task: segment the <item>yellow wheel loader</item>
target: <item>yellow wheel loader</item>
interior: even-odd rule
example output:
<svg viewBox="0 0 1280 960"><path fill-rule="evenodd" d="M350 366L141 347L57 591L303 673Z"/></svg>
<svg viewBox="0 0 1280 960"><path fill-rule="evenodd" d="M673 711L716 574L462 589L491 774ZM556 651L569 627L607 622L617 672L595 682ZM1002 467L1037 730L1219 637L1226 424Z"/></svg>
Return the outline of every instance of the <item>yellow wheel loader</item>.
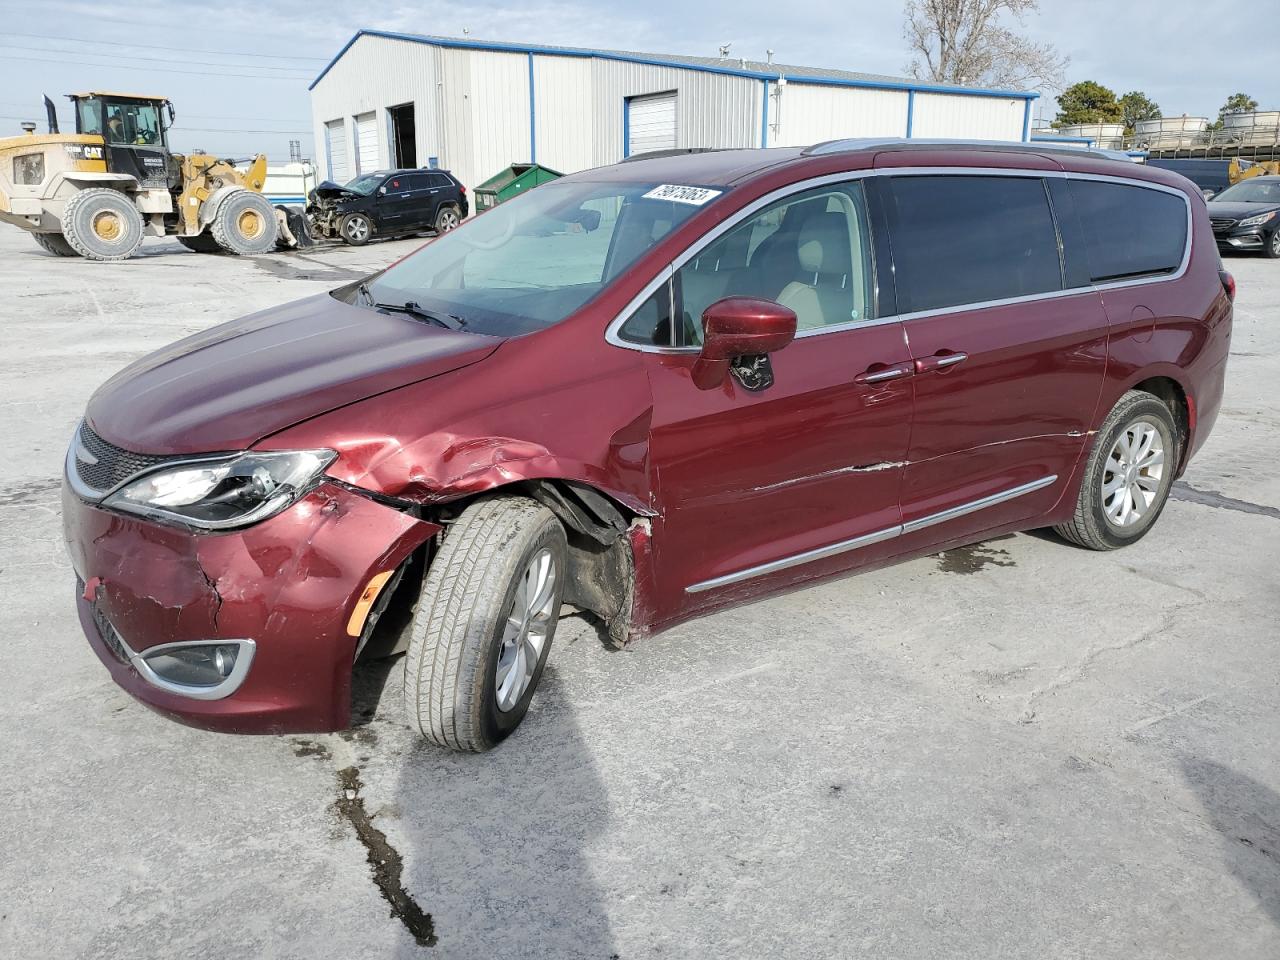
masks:
<svg viewBox="0 0 1280 960"><path fill-rule="evenodd" d="M1233 185L1244 180L1257 176L1270 175L1280 175L1280 161L1251 161L1237 158L1230 161L1228 172L1229 184Z"/></svg>
<svg viewBox="0 0 1280 960"><path fill-rule="evenodd" d="M144 236L174 236L193 251L252 255L274 250L278 235L277 212L261 192L266 177L266 156L258 155L244 171L231 161L204 154L178 155L169 151L167 134L176 114L167 98L100 92L69 95L75 106L76 134L60 134L53 103L45 97L49 133L37 135L34 123L23 123L23 135L0 139L0 220L30 231L38 244L51 254L105 261L123 260L135 253Z"/></svg>

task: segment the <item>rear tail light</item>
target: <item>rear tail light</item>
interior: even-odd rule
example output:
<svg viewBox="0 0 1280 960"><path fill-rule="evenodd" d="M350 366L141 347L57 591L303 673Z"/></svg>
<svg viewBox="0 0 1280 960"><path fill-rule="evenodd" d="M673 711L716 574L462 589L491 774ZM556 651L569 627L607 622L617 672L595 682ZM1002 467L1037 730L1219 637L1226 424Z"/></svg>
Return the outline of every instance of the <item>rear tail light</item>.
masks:
<svg viewBox="0 0 1280 960"><path fill-rule="evenodd" d="M459 190L461 194L465 196L467 192L467 188L463 184L459 183Z"/></svg>
<svg viewBox="0 0 1280 960"><path fill-rule="evenodd" d="M1222 284L1229 298L1234 301L1236 294L1236 281L1232 274L1224 269L1220 269L1219 274Z"/></svg>

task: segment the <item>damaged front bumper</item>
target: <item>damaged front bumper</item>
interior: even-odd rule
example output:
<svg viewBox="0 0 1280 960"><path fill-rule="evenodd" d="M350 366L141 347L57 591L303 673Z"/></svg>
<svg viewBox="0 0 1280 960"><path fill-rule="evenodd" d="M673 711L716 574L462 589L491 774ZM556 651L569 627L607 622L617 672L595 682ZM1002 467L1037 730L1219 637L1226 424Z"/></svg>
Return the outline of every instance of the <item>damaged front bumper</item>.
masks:
<svg viewBox="0 0 1280 960"><path fill-rule="evenodd" d="M80 585L77 601L81 623L92 648L122 688L157 711L195 727L241 733L323 732L349 725L351 669L373 582L378 585L441 528L328 480L280 514L253 526L228 533L199 533L109 511L83 501L64 481L62 500L65 541ZM206 646L238 650L226 672L227 686L197 687L167 679L148 664L166 652Z"/></svg>

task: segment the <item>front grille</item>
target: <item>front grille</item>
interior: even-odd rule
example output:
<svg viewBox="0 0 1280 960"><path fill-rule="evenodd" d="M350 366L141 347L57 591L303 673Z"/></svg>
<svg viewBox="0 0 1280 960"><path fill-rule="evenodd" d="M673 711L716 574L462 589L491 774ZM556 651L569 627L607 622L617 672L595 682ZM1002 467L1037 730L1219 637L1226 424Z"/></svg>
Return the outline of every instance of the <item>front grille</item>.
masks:
<svg viewBox="0 0 1280 960"><path fill-rule="evenodd" d="M90 600L91 611L95 625L101 638L116 659L122 663L129 664L130 660L119 634L103 612L96 596ZM86 583L77 576L77 591L79 595L83 595Z"/></svg>
<svg viewBox="0 0 1280 960"><path fill-rule="evenodd" d="M113 488L133 475L162 463L179 458L173 455L144 455L125 450L107 442L100 437L83 422L79 431L75 455L77 476L86 486L95 491L104 492ZM86 451L91 459L83 458Z"/></svg>
<svg viewBox="0 0 1280 960"><path fill-rule="evenodd" d="M1224 232L1229 230L1234 227L1237 221L1233 219L1211 218L1211 223L1212 227L1215 232Z"/></svg>

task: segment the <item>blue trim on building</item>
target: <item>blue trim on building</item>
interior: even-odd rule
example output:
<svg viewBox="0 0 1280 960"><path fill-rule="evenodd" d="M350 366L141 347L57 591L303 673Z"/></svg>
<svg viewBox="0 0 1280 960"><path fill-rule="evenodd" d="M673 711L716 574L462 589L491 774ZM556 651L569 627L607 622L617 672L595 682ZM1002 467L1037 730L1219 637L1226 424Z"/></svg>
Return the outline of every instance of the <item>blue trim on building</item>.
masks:
<svg viewBox="0 0 1280 960"><path fill-rule="evenodd" d="M534 58L531 51L528 55L529 114L530 128L530 163L537 163L536 142L536 120L534 74Z"/></svg>
<svg viewBox="0 0 1280 960"><path fill-rule="evenodd" d="M906 131L906 136L908 139L912 137L913 133L914 109L915 105L915 91L913 90L908 92Z"/></svg>
<svg viewBox="0 0 1280 960"><path fill-rule="evenodd" d="M738 68L691 64L659 58L585 48L553 47L485 41L476 41L366 29L361 29L348 41L307 88L312 90L361 36L370 36L453 49L462 49L596 59L664 67L760 80L785 79L788 83L929 93L957 94L997 98L1022 99L1028 102L1039 98L1040 93L963 87L908 81L843 79L769 73ZM1029 127L1030 108L1026 114Z"/></svg>
<svg viewBox="0 0 1280 960"><path fill-rule="evenodd" d="M1023 142L1028 142L1030 138L1031 110L1031 100L1026 100L1024 106L1024 120L1022 138Z"/></svg>
<svg viewBox="0 0 1280 960"><path fill-rule="evenodd" d="M623 120L622 143L622 155L625 160L629 155L630 104L631 98L623 97Z"/></svg>
<svg viewBox="0 0 1280 960"><path fill-rule="evenodd" d="M762 108L761 139L760 145L762 149L768 147L768 119L769 97L769 80L765 79L762 83L763 87Z"/></svg>

